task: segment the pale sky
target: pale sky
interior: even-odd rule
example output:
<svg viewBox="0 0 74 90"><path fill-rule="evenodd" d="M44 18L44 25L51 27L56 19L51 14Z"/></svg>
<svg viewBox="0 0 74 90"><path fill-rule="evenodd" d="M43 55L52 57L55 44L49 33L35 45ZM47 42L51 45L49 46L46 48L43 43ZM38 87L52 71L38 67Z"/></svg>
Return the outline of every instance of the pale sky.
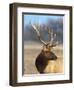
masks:
<svg viewBox="0 0 74 90"><path fill-rule="evenodd" d="M33 23L43 24L47 23L48 20L52 19L56 20L55 19L63 18L63 16L50 15L35 15L31 14L33 15L25 14L24 15L24 25L26 25L30 23L30 20L32 24Z"/></svg>

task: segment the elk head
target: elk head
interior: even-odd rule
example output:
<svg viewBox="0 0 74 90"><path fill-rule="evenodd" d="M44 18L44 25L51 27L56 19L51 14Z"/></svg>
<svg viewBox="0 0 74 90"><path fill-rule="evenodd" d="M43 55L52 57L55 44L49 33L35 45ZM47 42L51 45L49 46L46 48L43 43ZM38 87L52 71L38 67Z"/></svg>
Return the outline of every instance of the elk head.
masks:
<svg viewBox="0 0 74 90"><path fill-rule="evenodd" d="M31 25L33 29L37 34L38 37L40 41L43 45L43 51L51 51L53 47L56 47L54 46L58 45L58 41L57 40L54 44L55 37L56 39L56 34L54 34L53 30L52 30L47 27L46 26L47 33L48 33L50 37L50 41L46 43L45 41L41 39L41 37L39 27L38 29L36 25L31 23Z"/></svg>
<svg viewBox="0 0 74 90"><path fill-rule="evenodd" d="M41 37L40 32L38 27L37 29L37 26L33 24L30 25L34 28L32 29L36 31L34 32L36 32L38 37L40 41L43 45L43 48L40 54L37 56L35 64L37 68L37 70L41 73L53 72L54 70L53 71L52 67L49 62L52 61L54 61L54 63L57 58L57 56L53 53L52 48L56 46L58 43L59 42L54 43L55 37L56 39L56 34L53 33L53 30L47 29L47 31L50 37L50 41L46 43L45 41L41 39ZM54 68L55 68L55 67L54 66Z"/></svg>

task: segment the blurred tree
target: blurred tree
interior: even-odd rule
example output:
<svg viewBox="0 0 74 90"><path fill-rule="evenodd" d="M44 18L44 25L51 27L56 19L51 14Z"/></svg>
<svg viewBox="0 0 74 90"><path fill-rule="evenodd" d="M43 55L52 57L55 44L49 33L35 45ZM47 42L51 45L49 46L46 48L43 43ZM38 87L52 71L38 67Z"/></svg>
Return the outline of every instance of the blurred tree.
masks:
<svg viewBox="0 0 74 90"><path fill-rule="evenodd" d="M39 26L38 24L37 27L40 31L40 32L42 39L43 39L48 42L50 39L50 37L48 33L47 32L47 28L45 27L49 27L48 28L53 30L54 33L56 33L56 40L57 40L61 43L63 43L63 20L64 19L60 18L55 20L53 19L49 20L51 19L49 19L46 24L42 24ZM24 29L24 40L27 41L34 41L39 42L36 32L35 33L31 25L29 24L25 26Z"/></svg>

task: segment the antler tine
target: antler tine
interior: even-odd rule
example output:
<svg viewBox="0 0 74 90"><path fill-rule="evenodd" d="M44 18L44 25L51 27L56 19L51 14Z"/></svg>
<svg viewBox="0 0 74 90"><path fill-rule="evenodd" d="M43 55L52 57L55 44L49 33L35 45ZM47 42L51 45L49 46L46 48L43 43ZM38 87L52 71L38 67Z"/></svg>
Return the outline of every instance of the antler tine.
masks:
<svg viewBox="0 0 74 90"><path fill-rule="evenodd" d="M47 31L50 37L50 42L47 44L50 44L50 47L53 43L54 37L53 35L53 31L51 31L47 26Z"/></svg>
<svg viewBox="0 0 74 90"><path fill-rule="evenodd" d="M56 33L55 35L52 29L50 32L50 36L51 40L50 41L50 45L53 45L53 42L56 37Z"/></svg>
<svg viewBox="0 0 74 90"><path fill-rule="evenodd" d="M38 36L40 36L40 32L39 31L34 24L31 24L33 28L36 32Z"/></svg>
<svg viewBox="0 0 74 90"><path fill-rule="evenodd" d="M49 27L48 29L48 26L46 26L46 29L50 37L50 42L48 43L50 46L54 46L53 43L54 39L56 38L56 34L54 34L53 29L52 31Z"/></svg>
<svg viewBox="0 0 74 90"><path fill-rule="evenodd" d="M53 42L53 31L50 32L51 37L49 38L51 38L50 43L51 45Z"/></svg>
<svg viewBox="0 0 74 90"><path fill-rule="evenodd" d="M52 43L56 37L56 34L52 33L51 38Z"/></svg>
<svg viewBox="0 0 74 90"><path fill-rule="evenodd" d="M58 40L56 43L51 45L51 47L53 47L59 44Z"/></svg>
<svg viewBox="0 0 74 90"><path fill-rule="evenodd" d="M36 32L40 41L45 45L47 44L41 39L39 30L37 28L34 24L31 23L31 24L33 28Z"/></svg>

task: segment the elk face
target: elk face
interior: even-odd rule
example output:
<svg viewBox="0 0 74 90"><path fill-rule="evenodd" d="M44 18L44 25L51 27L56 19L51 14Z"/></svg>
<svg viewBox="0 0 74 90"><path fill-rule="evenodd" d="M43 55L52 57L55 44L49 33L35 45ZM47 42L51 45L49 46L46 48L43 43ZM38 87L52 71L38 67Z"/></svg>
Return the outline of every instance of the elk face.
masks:
<svg viewBox="0 0 74 90"><path fill-rule="evenodd" d="M45 52L49 52L52 51L52 47L51 47L48 45L44 45L42 50Z"/></svg>
<svg viewBox="0 0 74 90"><path fill-rule="evenodd" d="M55 61L57 58L57 56L53 53L52 48L56 46L58 43L59 42L53 43L53 42L56 37L56 33L55 35L52 30L48 30L48 34L49 34L51 38L49 42L47 43L43 40L41 38L40 33L36 26L37 25L31 24L34 30L35 30L40 41L43 45L43 47L41 53L37 56L35 64L37 68L37 69L40 73L44 73L51 72L52 71L53 73L53 67L52 66L54 65L50 65L49 61ZM52 68L51 69L51 67L52 67Z"/></svg>

